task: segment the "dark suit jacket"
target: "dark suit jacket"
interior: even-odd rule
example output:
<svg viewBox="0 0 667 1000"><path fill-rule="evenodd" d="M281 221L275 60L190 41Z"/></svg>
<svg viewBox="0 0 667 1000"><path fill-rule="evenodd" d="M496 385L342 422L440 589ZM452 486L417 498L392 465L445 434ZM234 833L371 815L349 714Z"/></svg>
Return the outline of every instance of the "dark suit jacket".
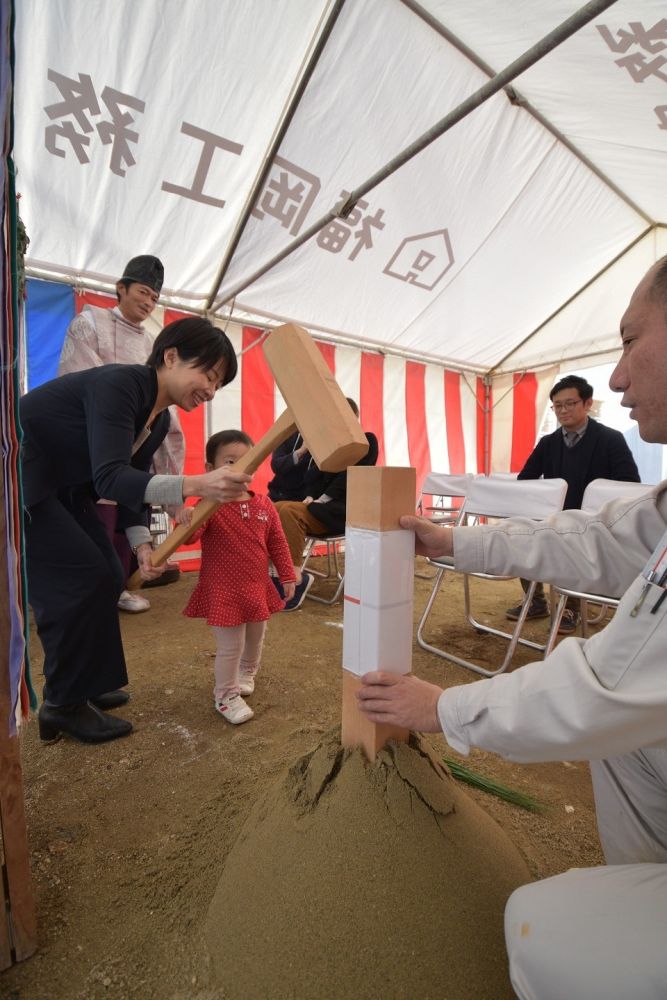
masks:
<svg viewBox="0 0 667 1000"><path fill-rule="evenodd" d="M347 472L333 473L323 473L313 464L305 480L306 496L311 496L315 499L323 494L332 497L330 501L320 504L311 504L307 510L319 521L326 526L328 534L343 534L345 530L346 512L346 500ZM369 443L369 452L356 464L362 466L373 466L377 463L378 451L377 437L369 431L366 435Z"/></svg>
<svg viewBox="0 0 667 1000"><path fill-rule="evenodd" d="M571 449L566 448L561 427L554 432L541 438L518 475L518 479L563 478L568 482L568 488L564 505L565 509L580 509L585 488L591 481L600 478L622 481L640 482L640 476L632 454L622 434L589 418L586 431L582 439Z"/></svg>
<svg viewBox="0 0 667 1000"><path fill-rule="evenodd" d="M268 484L268 494L271 500L275 502L282 500L302 501L305 496L304 478L311 460L309 454L304 455L295 465L293 454L304 441L299 432L295 432L272 453L271 460L271 467L275 477Z"/></svg>
<svg viewBox="0 0 667 1000"><path fill-rule="evenodd" d="M43 384L22 397L19 404L23 438L21 451L24 503L28 507L62 490L82 490L93 497L116 501L119 505L119 523L121 527L148 523L148 509L142 500L152 474L148 471L154 453L169 429L169 413L166 409L154 420L149 437L132 456L134 442L146 425L157 395L157 376L155 370L145 365L106 365L66 375Z"/></svg>

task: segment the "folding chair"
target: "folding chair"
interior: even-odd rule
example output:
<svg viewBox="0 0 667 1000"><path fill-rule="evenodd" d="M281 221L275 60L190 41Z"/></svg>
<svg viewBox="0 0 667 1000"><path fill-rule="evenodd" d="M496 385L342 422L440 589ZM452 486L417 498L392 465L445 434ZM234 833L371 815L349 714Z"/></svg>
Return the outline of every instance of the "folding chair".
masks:
<svg viewBox="0 0 667 1000"><path fill-rule="evenodd" d="M430 519L439 523L452 524L459 523L463 510L463 504L456 505L451 502L457 499L464 500L470 488L470 484L476 477L472 473L454 474L431 472L424 479L419 500L417 506L418 511ZM423 499L427 496L432 496L435 504L426 506Z"/></svg>
<svg viewBox="0 0 667 1000"><path fill-rule="evenodd" d="M615 609L619 603L619 598L558 587L551 585L552 601L555 605L552 612L552 622L546 645L545 656L553 649L558 635L558 631L568 598L580 599L581 603L581 619L582 637L588 638L590 625L599 624L606 615L609 608ZM599 479L591 482L586 488L582 501L581 510L596 514L608 501L620 498L628 499L644 497L654 486L641 483ZM588 618L588 603L601 607L599 613L592 619Z"/></svg>
<svg viewBox="0 0 667 1000"><path fill-rule="evenodd" d="M336 581L336 588L332 597L327 598L312 593L312 589L306 594L306 598L326 605L332 605L340 599L344 585L344 574L341 570L339 562L340 546L344 544L345 534L340 535L318 536L307 535L304 551L304 556L301 568L302 572L306 569L308 563L311 558L314 547L321 543L326 545L327 566L325 571L309 567L308 572L324 581L331 580Z"/></svg>
<svg viewBox="0 0 667 1000"><path fill-rule="evenodd" d="M421 647L441 657L485 676L494 676L506 670L519 643L543 652L545 646L520 637L535 588L535 582L531 583L526 594L520 615L511 633L483 624L471 615L469 578L492 580L506 580L512 577L480 573L467 574L455 569L452 558L429 560L437 569L432 590L417 629L417 641ZM474 662L455 655L427 642L424 636L425 628L446 573L456 573L463 577L465 618L478 632L491 634L509 641L507 651L501 665L495 669L488 669ZM567 490L567 483L561 479L531 480L517 481L511 477L474 477L464 504L464 523L469 524L472 519L486 518L499 519L520 516L541 520L561 510Z"/></svg>
<svg viewBox="0 0 667 1000"><path fill-rule="evenodd" d="M417 511L435 523L454 526L460 523L464 513L464 501L475 475L471 473L454 474L430 472L424 480L417 506ZM436 573L429 574L415 571L415 577L422 579L433 579ZM427 495L433 497L434 505L425 505L424 500ZM453 501L459 501L458 505Z"/></svg>

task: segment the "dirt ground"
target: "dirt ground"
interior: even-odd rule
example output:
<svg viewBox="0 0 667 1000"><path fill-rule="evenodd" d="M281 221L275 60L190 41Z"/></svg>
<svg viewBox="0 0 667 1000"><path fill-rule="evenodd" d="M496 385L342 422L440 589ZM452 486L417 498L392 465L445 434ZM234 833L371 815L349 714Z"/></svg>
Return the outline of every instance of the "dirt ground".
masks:
<svg viewBox="0 0 667 1000"><path fill-rule="evenodd" d="M92 748L64 738L54 745L41 745L34 720L23 729L23 767L32 865L39 919L39 950L33 958L0 974L0 995L7 1000L187 1000L224 1000L225 990L216 985L200 931L225 860L255 800L285 767L318 743L323 733L340 721L342 605L326 606L307 600L300 612L275 615L269 627L262 670L251 703L257 713L252 721L235 729L215 714L212 703L212 641L205 623L180 616L196 578L186 573L177 583L146 592L153 606L147 614L122 616L132 701L119 713L133 721L135 731L129 738ZM538 798L547 808L536 815L475 790L469 793L508 833L536 878L601 861L588 768L584 763L514 764L475 750L465 763L488 776ZM460 584L452 580L441 592L430 633L461 654L495 666L504 653L501 641L476 634L461 618ZM478 584L473 594L480 620L501 623L504 609L519 600L518 581ZM445 687L475 681L478 676L421 650L414 642L413 671ZM429 581L416 576L415 615L422 613L430 588ZM41 651L35 639L31 647L34 686L41 691ZM525 633L539 640L546 635L548 621L532 622ZM428 737L435 749L456 757L441 737ZM515 666L534 658L527 649L518 651Z"/></svg>

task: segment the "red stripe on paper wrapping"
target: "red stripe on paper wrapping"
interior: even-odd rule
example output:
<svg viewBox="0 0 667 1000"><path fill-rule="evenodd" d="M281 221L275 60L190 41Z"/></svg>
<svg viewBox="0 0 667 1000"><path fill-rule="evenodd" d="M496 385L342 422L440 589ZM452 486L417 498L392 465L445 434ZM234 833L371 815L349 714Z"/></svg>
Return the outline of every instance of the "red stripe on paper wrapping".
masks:
<svg viewBox="0 0 667 1000"><path fill-rule="evenodd" d="M460 375L456 372L444 371L445 425L449 463L449 472L454 473L466 473L466 461L462 419Z"/></svg>
<svg viewBox="0 0 667 1000"><path fill-rule="evenodd" d="M519 472L533 449L536 436L536 421L537 379L534 373L514 374L512 433L512 441L510 463L510 472Z"/></svg>
<svg viewBox="0 0 667 1000"><path fill-rule="evenodd" d="M410 465L416 467L416 480L419 485L431 469L431 464L426 415L425 384L425 365L407 360L405 370L405 384L408 450Z"/></svg>
<svg viewBox="0 0 667 1000"><path fill-rule="evenodd" d="M360 379L360 398L359 402L361 421L364 428L376 435L378 442L378 454L377 465L382 466L386 465L384 439L383 388L383 375L384 357L378 354L362 352L361 356Z"/></svg>

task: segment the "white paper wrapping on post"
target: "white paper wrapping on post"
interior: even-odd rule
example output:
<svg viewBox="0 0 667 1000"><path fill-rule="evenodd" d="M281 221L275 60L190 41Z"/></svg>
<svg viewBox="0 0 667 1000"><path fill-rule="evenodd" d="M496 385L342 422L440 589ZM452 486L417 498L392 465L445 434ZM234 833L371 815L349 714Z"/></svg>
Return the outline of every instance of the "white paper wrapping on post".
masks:
<svg viewBox="0 0 667 1000"><path fill-rule="evenodd" d="M371 670L382 670L399 674L411 672L414 566L414 533L405 530L377 531L348 527L346 531L343 651L343 668L359 676Z"/></svg>

